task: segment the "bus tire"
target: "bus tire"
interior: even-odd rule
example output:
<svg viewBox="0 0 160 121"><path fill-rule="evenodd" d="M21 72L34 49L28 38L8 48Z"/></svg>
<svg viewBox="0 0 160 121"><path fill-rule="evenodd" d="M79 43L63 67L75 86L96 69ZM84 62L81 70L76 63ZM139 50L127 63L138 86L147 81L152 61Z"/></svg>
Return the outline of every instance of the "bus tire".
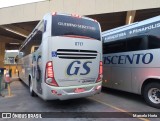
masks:
<svg viewBox="0 0 160 121"><path fill-rule="evenodd" d="M35 96L35 92L33 90L33 84L31 80L29 82L29 91L31 96L34 97Z"/></svg>
<svg viewBox="0 0 160 121"><path fill-rule="evenodd" d="M158 108L160 108L160 83L153 82L155 83L150 83L148 84L144 87L143 96L145 100L147 103L148 104L153 107Z"/></svg>

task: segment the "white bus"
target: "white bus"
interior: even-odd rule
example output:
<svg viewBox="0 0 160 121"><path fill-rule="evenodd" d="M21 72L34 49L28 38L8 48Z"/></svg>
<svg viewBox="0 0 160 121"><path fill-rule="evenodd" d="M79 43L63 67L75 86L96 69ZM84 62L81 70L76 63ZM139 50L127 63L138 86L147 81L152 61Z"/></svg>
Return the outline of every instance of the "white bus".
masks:
<svg viewBox="0 0 160 121"><path fill-rule="evenodd" d="M100 26L98 22L92 19L86 17L82 17L77 15L72 15L56 13L47 13L31 33L26 39L20 48L19 59L19 78L25 82L30 88L30 93L33 97L35 93L40 97L45 100L52 100L56 99L63 100L74 98L77 98L89 96L99 93L101 91L102 77L102 51L101 30Z"/></svg>
<svg viewBox="0 0 160 121"><path fill-rule="evenodd" d="M127 25L110 30L102 32L103 47L103 51L104 71L103 86L115 89L134 93L143 95L144 98L148 104L154 107L159 108L160 108L160 16L158 16L153 18L139 22L134 23L129 25Z"/></svg>

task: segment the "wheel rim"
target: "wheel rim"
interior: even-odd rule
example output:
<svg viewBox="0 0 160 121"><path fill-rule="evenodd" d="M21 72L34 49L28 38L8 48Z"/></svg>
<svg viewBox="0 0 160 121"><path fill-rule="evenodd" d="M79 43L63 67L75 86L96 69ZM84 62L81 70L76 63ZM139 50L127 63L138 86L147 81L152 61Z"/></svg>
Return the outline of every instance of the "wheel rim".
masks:
<svg viewBox="0 0 160 121"><path fill-rule="evenodd" d="M32 93L33 88L32 87L32 82L30 82L30 92Z"/></svg>
<svg viewBox="0 0 160 121"><path fill-rule="evenodd" d="M160 102L160 89L156 88L151 88L148 92L148 96L151 102L156 103L154 104L159 104Z"/></svg>

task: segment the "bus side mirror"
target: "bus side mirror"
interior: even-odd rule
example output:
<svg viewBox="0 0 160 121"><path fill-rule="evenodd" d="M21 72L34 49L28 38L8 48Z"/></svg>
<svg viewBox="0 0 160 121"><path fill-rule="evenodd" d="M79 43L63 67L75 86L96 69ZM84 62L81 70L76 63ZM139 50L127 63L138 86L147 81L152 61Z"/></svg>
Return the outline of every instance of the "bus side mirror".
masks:
<svg viewBox="0 0 160 121"><path fill-rule="evenodd" d="M22 58L24 54L23 52L19 52L18 58Z"/></svg>

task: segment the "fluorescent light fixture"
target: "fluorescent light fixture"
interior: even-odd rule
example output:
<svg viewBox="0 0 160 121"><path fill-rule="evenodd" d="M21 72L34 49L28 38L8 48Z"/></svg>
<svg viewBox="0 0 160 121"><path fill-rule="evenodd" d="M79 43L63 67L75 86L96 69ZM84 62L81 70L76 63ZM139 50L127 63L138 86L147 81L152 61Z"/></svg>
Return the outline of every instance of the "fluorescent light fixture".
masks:
<svg viewBox="0 0 160 121"><path fill-rule="evenodd" d="M27 36L23 34L16 31L12 30L8 28L5 28L5 30L9 31L16 34L27 38Z"/></svg>
<svg viewBox="0 0 160 121"><path fill-rule="evenodd" d="M129 16L129 20L128 24L131 24L132 16Z"/></svg>
<svg viewBox="0 0 160 121"><path fill-rule="evenodd" d="M19 45L21 43L8 43L14 45Z"/></svg>
<svg viewBox="0 0 160 121"><path fill-rule="evenodd" d="M19 52L19 50L5 50L5 52Z"/></svg>

